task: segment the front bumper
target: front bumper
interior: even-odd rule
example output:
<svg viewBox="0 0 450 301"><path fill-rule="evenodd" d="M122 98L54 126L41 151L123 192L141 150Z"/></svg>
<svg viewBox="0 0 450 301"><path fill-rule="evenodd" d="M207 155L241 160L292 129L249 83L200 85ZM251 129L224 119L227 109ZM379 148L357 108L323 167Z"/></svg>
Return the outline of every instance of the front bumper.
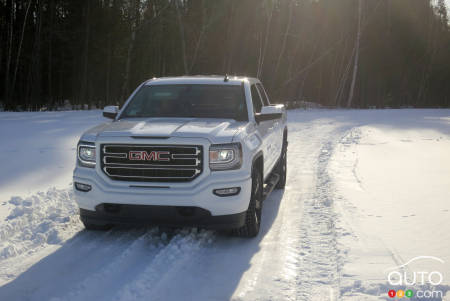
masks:
<svg viewBox="0 0 450 301"><path fill-rule="evenodd" d="M239 213L235 214L212 216L209 211L201 208L195 207L156 206L152 205L128 205L106 204L102 204L97 206L95 211L80 209L80 217L83 222L91 224L103 225L108 224L142 224L149 225L154 224L168 226L195 226L210 229L232 229L242 227L245 222L246 212Z"/></svg>
<svg viewBox="0 0 450 301"><path fill-rule="evenodd" d="M181 184L175 183L164 183L163 187L160 183L140 183L116 181L112 181L97 173L97 169L81 167L75 167L73 181L89 185L93 188L88 192L84 192L74 189L75 198L78 205L81 209L87 210L95 212L98 205L105 204L116 204L158 206L189 207L195 207L204 209L210 212L211 216L230 215L241 213L248 209L251 193L251 178L243 170L231 171L223 171L211 173L201 179L186 183ZM237 195L222 197L213 194L213 189L227 188L240 186L241 190Z"/></svg>

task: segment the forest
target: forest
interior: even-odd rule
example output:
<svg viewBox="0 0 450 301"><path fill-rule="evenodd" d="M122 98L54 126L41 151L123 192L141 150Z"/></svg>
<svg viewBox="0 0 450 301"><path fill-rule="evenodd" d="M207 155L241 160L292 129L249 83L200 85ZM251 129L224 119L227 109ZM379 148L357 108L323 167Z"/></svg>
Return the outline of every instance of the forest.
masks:
<svg viewBox="0 0 450 301"><path fill-rule="evenodd" d="M311 102L328 107L374 108L429 107L450 107L450 35L448 14L445 0L0 0L0 107L4 110L54 110L65 102L97 108L110 104L122 104L139 83L153 77L208 74L260 77L274 103L287 103L294 100Z"/></svg>

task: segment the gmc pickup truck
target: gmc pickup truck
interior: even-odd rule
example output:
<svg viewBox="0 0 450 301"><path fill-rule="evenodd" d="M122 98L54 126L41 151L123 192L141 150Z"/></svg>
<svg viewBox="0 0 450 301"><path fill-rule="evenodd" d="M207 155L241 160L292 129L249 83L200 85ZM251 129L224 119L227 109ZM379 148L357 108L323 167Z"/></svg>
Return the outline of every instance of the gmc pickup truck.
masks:
<svg viewBox="0 0 450 301"><path fill-rule="evenodd" d="M287 123L284 105L272 105L260 81L256 78L219 76L185 76L150 79L141 84L131 95L120 110L115 106L105 107L102 115L113 120L97 126L85 132L78 143L76 167L73 176L75 197L80 210L80 218L87 230L105 230L115 224L140 223L173 226L196 226L202 228L229 229L237 235L244 237L256 237L260 229L263 201L274 188L283 189L286 181Z"/></svg>

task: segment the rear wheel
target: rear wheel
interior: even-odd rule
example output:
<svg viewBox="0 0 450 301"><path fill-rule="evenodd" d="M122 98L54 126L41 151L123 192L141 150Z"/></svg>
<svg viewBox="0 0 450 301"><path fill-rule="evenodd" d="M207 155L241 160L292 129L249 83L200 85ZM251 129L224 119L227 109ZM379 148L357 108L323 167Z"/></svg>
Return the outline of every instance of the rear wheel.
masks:
<svg viewBox="0 0 450 301"><path fill-rule="evenodd" d="M261 220L262 202L262 196L263 186L262 173L257 169L252 170L252 190L251 197L248 209L246 213L246 218L244 226L235 230L235 234L241 237L246 237L248 238L257 236L259 232Z"/></svg>
<svg viewBox="0 0 450 301"><path fill-rule="evenodd" d="M287 142L285 137L283 141L282 151L280 157L280 158L275 169L275 171L279 176L280 177L278 182L276 186L277 189L284 189L285 187L287 175Z"/></svg>

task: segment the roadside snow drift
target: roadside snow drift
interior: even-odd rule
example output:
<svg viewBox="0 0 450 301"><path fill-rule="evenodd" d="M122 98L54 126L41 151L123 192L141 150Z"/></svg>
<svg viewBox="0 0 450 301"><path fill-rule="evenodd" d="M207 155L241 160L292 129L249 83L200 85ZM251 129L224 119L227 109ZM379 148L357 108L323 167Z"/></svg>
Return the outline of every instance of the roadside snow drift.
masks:
<svg viewBox="0 0 450 301"><path fill-rule="evenodd" d="M274 191L264 203L261 234L252 240L235 238L219 233L192 228L173 230L145 227L115 228L107 232L90 232L83 230L72 195L71 174L74 166L76 141L84 130L105 120L97 112L0 113L0 221L0 300L339 300L390 300L388 293L413 294L408 300L450 300L450 110L289 110L288 182L285 191ZM397 275L407 275L410 281L400 283ZM425 275L423 283L411 276Z"/></svg>

